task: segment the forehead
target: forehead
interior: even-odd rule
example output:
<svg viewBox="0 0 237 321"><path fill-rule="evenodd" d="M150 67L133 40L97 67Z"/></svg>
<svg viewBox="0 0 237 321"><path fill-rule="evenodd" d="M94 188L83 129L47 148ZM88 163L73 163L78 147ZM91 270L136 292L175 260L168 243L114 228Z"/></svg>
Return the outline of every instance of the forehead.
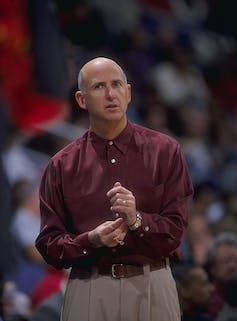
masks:
<svg viewBox="0 0 237 321"><path fill-rule="evenodd" d="M237 257L237 245L233 244L222 244L218 246L216 251L216 255L221 256L225 256L231 253L233 255L234 253Z"/></svg>
<svg viewBox="0 0 237 321"><path fill-rule="evenodd" d="M104 82L111 81L116 79L120 79L124 81L125 81L125 76L122 70L119 65L118 66L115 62L108 60L99 60L97 61L93 61L85 65L82 70L83 74L83 80L85 84L89 84L97 82Z"/></svg>

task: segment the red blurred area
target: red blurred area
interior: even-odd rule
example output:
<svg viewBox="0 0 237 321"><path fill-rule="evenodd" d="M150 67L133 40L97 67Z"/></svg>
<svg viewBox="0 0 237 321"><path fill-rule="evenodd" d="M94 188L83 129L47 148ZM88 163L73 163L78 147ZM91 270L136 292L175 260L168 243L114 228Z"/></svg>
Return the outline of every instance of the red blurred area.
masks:
<svg viewBox="0 0 237 321"><path fill-rule="evenodd" d="M1 0L0 3L0 94L7 103L11 120L16 127L24 131L34 132L38 127L47 126L51 123L66 116L68 107L67 103L63 100L52 97L42 93L37 90L37 77L34 72L34 60L31 49L31 34L29 26L28 9L28 0Z"/></svg>

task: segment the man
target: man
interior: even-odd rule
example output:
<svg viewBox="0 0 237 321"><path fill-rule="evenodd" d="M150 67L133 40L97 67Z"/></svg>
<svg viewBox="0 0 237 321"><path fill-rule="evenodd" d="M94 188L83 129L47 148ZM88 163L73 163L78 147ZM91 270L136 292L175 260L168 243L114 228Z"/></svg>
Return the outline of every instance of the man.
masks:
<svg viewBox="0 0 237 321"><path fill-rule="evenodd" d="M212 296L212 300L209 309L209 314L215 319L223 307L225 303L226 299L226 286L231 279L237 272L237 234L230 232L224 232L217 235L210 247L208 251L207 259L206 268L215 287L215 290Z"/></svg>
<svg viewBox="0 0 237 321"><path fill-rule="evenodd" d="M76 99L81 108L88 110L91 128L86 133L54 156L47 167L42 180L40 194L42 220L40 233L36 241L37 247L47 262L57 267L72 267L71 273L66 291L62 314L62 321L84 320L99 321L175 321L180 319L180 314L176 286L169 267L169 259L178 255L178 249L186 227L188 218L188 200L192 194L192 187L183 156L178 143L170 137L128 122L126 115L127 106L131 99L131 88L121 67L110 59L99 57L90 61L83 66L78 77L79 89L76 93Z"/></svg>
<svg viewBox="0 0 237 321"><path fill-rule="evenodd" d="M178 290L180 297L181 306L182 314L182 321L211 321L214 320L206 314L206 310L210 302L213 290L213 286L208 279L208 276L206 272L201 266L191 264L189 265L183 265L175 268L175 279L177 283Z"/></svg>

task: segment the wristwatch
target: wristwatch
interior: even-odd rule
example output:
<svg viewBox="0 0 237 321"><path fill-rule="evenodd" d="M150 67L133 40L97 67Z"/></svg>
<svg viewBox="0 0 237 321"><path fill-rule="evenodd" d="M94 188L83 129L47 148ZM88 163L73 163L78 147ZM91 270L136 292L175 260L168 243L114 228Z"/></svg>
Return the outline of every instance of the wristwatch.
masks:
<svg viewBox="0 0 237 321"><path fill-rule="evenodd" d="M142 217L140 213L140 212L137 211L136 214L136 219L135 223L129 226L128 225L129 230L134 231L140 227L142 223Z"/></svg>

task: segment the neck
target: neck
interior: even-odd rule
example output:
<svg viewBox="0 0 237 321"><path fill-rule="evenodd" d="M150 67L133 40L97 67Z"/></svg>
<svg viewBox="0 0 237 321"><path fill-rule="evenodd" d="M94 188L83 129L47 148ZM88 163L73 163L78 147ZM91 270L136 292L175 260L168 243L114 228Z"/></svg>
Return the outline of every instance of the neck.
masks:
<svg viewBox="0 0 237 321"><path fill-rule="evenodd" d="M103 138L108 140L112 140L115 138L123 131L127 124L127 119L126 117L119 121L113 122L109 121L105 123L101 124L98 125L98 123L96 124L91 123L91 129L94 133Z"/></svg>

